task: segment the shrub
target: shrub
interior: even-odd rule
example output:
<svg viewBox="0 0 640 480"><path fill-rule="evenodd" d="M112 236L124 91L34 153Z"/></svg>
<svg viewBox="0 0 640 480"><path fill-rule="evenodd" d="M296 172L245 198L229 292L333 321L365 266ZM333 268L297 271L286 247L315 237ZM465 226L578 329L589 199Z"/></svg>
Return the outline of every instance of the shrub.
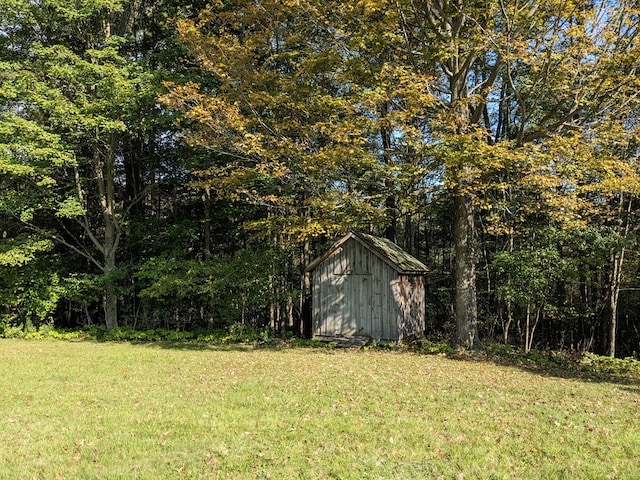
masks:
<svg viewBox="0 0 640 480"><path fill-rule="evenodd" d="M640 375L640 361L634 358L630 357L620 359L597 355L592 353L584 353L580 360L580 364L583 369L597 373L603 373L617 375L625 375L629 374L634 375Z"/></svg>
<svg viewBox="0 0 640 480"><path fill-rule="evenodd" d="M411 348L416 351L420 353L431 354L447 354L447 355L456 353L456 349L446 342L442 341L432 341L425 338L419 338L412 344Z"/></svg>

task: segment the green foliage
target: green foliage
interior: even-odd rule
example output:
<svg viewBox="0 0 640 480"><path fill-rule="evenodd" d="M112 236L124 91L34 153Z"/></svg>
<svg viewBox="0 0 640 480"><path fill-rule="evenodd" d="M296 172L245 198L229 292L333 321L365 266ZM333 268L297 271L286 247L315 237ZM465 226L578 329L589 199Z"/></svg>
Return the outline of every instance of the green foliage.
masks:
<svg viewBox="0 0 640 480"><path fill-rule="evenodd" d="M439 354L448 355L455 354L456 350L450 343L441 341L433 341L426 338L421 338L423 339L418 339L409 345L410 350L415 351L419 353L430 354Z"/></svg>
<svg viewBox="0 0 640 480"><path fill-rule="evenodd" d="M0 171L15 177L40 175L52 172L55 167L75 164L74 157L61 137L44 126L34 121L19 117L12 113L3 112L0 118ZM5 93L5 100L13 95ZM17 78L4 79L16 82ZM0 91L0 99L2 99L2 91ZM4 80L0 74L0 81ZM17 92L13 92L17 97Z"/></svg>
<svg viewBox="0 0 640 480"><path fill-rule="evenodd" d="M499 252L494 258L492 265L496 272L501 283L500 294L504 300L523 306L532 305L536 306L545 302L548 297L549 292L555 281L560 278L566 278L566 265L555 243L544 245L538 245L528 249L521 249L510 252Z"/></svg>
<svg viewBox="0 0 640 480"><path fill-rule="evenodd" d="M96 336L90 331L83 329L61 329L53 327L51 324L42 324L37 327L31 327L22 324L15 326L9 326L5 327L3 332L0 332L0 337L7 338L18 338L26 340L53 340L76 341L88 341L95 340Z"/></svg>
<svg viewBox="0 0 640 480"><path fill-rule="evenodd" d="M85 306L97 301L100 297L103 281L102 277L98 275L76 273L74 272L64 277L65 298L69 300Z"/></svg>
<svg viewBox="0 0 640 480"><path fill-rule="evenodd" d="M580 362L580 366L585 370L601 374L614 375L631 376L636 377L640 376L640 359L632 357L622 358L612 358L608 356L601 356L587 352L582 355Z"/></svg>
<svg viewBox="0 0 640 480"><path fill-rule="evenodd" d="M38 254L49 251L53 248L53 244L49 239L36 236L23 235L15 238L5 239L0 242L0 268L7 268L23 266L35 260Z"/></svg>
<svg viewBox="0 0 640 480"><path fill-rule="evenodd" d="M307 339L296 337L289 339L289 345L294 348L335 348L335 343L331 343L323 342L319 340Z"/></svg>
<svg viewBox="0 0 640 480"><path fill-rule="evenodd" d="M481 358L504 364L514 365L540 373L563 376L573 375L604 380L618 378L632 380L640 378L640 359L634 357L620 358L612 358L608 356L602 356L588 352L582 353L574 351L558 350L533 350L527 353L521 348L501 343L483 343L481 354L478 354Z"/></svg>
<svg viewBox="0 0 640 480"><path fill-rule="evenodd" d="M0 303L3 307L0 314L0 326L15 328L14 333L18 331L27 331L33 326L47 328L54 320L54 315L64 301L86 307L99 300L103 281L102 276L72 272L71 256L64 257L56 252L47 232L37 235L20 235L0 241Z"/></svg>
<svg viewBox="0 0 640 480"><path fill-rule="evenodd" d="M117 327L109 329L101 327L93 327L88 332L95 340L103 342L115 341L122 342L205 342L213 344L220 344L224 343L225 331L221 330L211 331L204 330L184 331L169 330L162 328L143 330L137 329L130 327Z"/></svg>
<svg viewBox="0 0 640 480"><path fill-rule="evenodd" d="M49 240L33 236L22 236L17 238L0 241L0 304L4 306L0 315L0 324L9 325L22 322L26 325L37 325L50 322L59 301L65 296L64 271L55 254L51 254L52 244Z"/></svg>
<svg viewBox="0 0 640 480"><path fill-rule="evenodd" d="M286 265L286 259L289 254L286 250L266 249L256 251L244 250L231 257L219 257L203 261L174 258L166 259L151 259L141 266L136 275L143 287L139 296L146 301L150 307L186 307L194 301L203 306L223 325L242 323L243 319L257 326L264 317L264 309L271 303L286 300L274 287L285 281L282 265ZM290 291L284 295L293 295Z"/></svg>
<svg viewBox="0 0 640 480"><path fill-rule="evenodd" d="M62 329L54 327L50 324L43 324L36 326L29 323L12 326L0 324L0 338L18 338L26 340L53 340L115 342L184 344L217 345L240 344L251 344L259 346L274 346L276 338L268 328L257 329L247 324L233 324L226 328L179 331L161 328L143 330L130 327L117 327L109 329L102 326L95 326L88 328ZM291 345L298 346L321 346L321 342L304 341L299 338Z"/></svg>
<svg viewBox="0 0 640 480"><path fill-rule="evenodd" d="M78 217L86 214L86 210L78 198L74 197L68 197L59 203L56 214L58 216L67 218Z"/></svg>

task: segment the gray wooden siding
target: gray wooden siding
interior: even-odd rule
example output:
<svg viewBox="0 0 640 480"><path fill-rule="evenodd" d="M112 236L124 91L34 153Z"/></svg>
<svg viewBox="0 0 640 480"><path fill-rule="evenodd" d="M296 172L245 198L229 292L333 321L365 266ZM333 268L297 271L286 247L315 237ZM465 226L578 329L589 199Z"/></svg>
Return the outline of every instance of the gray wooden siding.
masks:
<svg viewBox="0 0 640 480"><path fill-rule="evenodd" d="M402 312L402 318L399 324L399 339L403 339L422 335L425 329L425 280L423 276L415 275L403 275L399 277L399 300Z"/></svg>
<svg viewBox="0 0 640 480"><path fill-rule="evenodd" d="M380 339L397 339L420 333L424 330L424 283L419 275L420 282L415 282L406 276L401 276L367 247L356 241L348 241L313 270L313 283L312 298L313 334L317 336L351 335L366 335ZM423 287L417 292L410 292L412 286ZM417 323L421 325L418 332L413 331ZM417 313L422 305L422 316ZM412 319L417 314L421 318Z"/></svg>

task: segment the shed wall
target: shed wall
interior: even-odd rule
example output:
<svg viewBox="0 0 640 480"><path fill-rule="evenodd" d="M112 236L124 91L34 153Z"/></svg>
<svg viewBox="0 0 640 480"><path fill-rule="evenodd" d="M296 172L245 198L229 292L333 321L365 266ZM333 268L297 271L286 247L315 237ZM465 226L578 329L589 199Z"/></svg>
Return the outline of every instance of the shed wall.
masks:
<svg viewBox="0 0 640 480"><path fill-rule="evenodd" d="M399 339L412 335L420 335L424 329L424 280L422 276L402 276L369 249L357 241L352 240L347 242L313 270L312 304L313 308L313 332L315 336L354 335L368 335L374 338L385 339Z"/></svg>
<svg viewBox="0 0 640 480"><path fill-rule="evenodd" d="M425 278L421 275L400 275L398 283L398 299L402 313L402 318L399 324L399 339L422 336L425 329Z"/></svg>

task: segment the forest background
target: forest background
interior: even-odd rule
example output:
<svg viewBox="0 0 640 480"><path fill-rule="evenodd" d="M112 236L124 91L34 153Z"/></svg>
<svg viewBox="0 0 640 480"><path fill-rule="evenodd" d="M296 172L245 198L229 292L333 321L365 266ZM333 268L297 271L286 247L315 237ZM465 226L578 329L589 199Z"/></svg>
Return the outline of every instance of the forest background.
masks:
<svg viewBox="0 0 640 480"><path fill-rule="evenodd" d="M636 355L640 348L638 231L639 11L635 2L547 0L364 0L352 2L309 0L218 1L120 0L0 0L0 329L45 325L187 329L225 327L238 323L304 334L309 287L305 266L340 234L351 228L387 237L429 265L426 335L474 348L482 340L519 344L525 349L548 347L623 356Z"/></svg>

